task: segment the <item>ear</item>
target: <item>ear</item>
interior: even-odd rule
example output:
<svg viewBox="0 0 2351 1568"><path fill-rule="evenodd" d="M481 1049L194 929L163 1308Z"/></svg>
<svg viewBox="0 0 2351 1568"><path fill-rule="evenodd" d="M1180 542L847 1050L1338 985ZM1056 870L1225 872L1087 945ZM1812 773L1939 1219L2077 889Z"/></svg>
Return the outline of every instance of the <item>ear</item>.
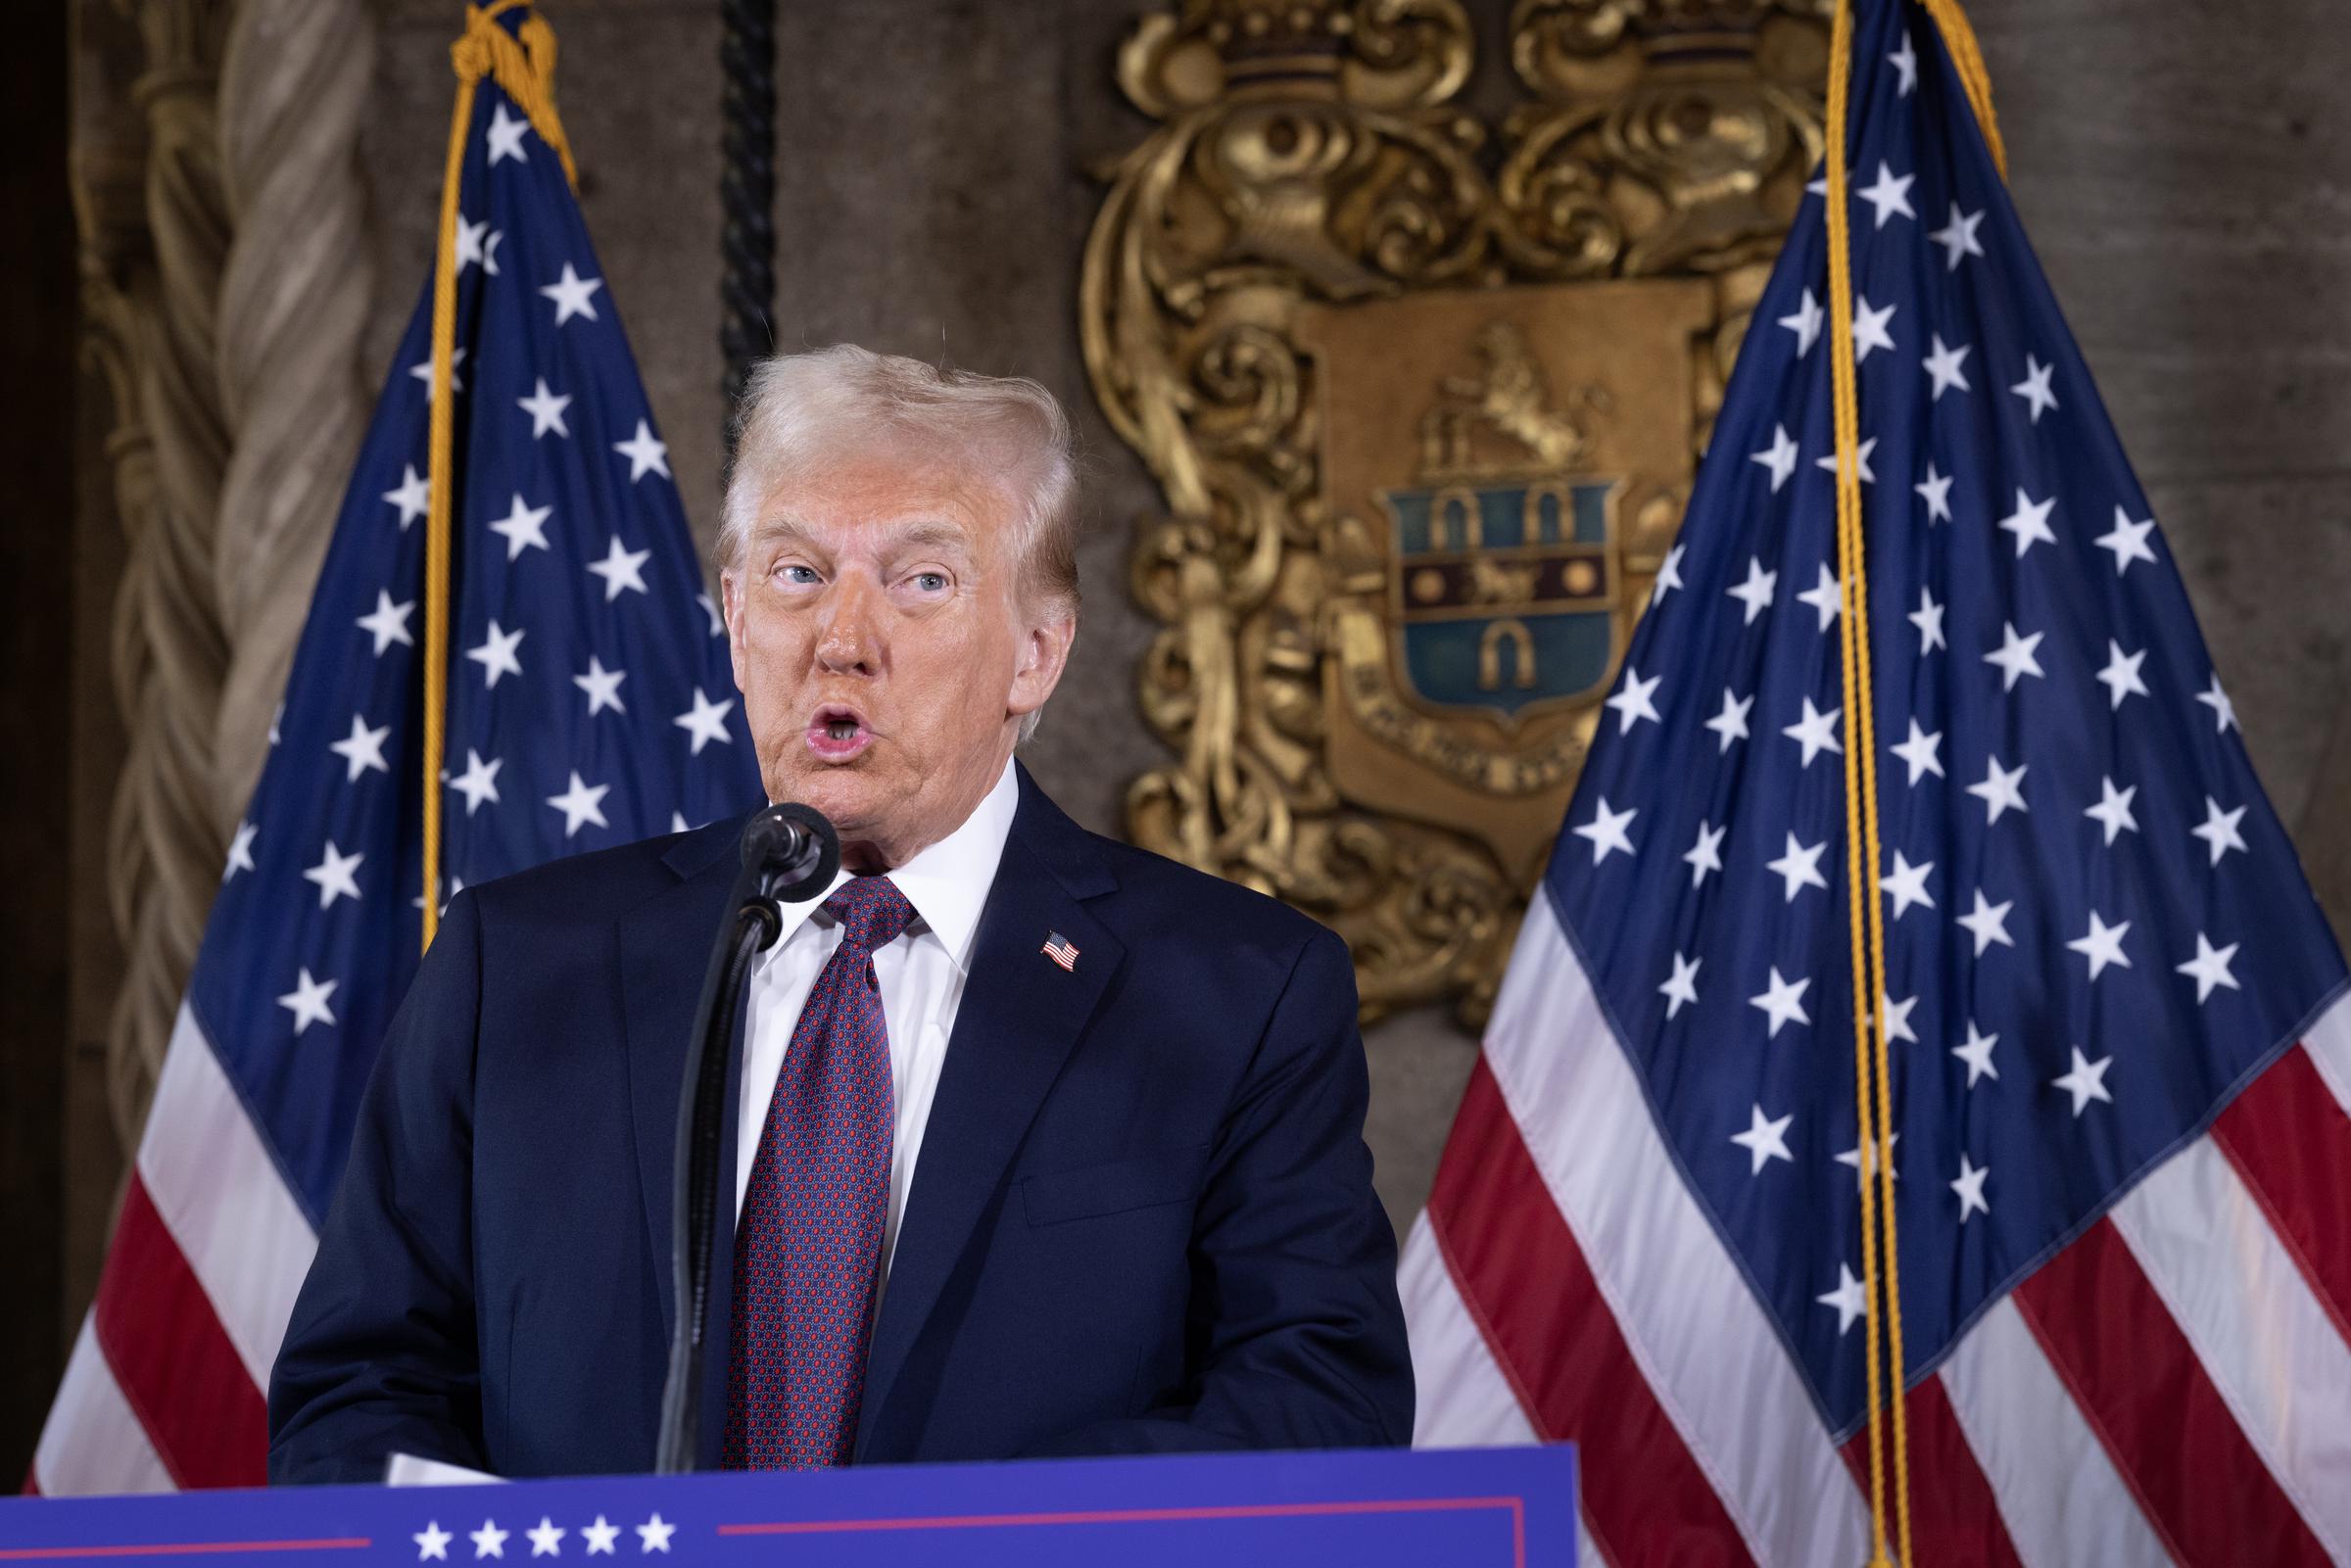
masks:
<svg viewBox="0 0 2351 1568"><path fill-rule="evenodd" d="M732 672L739 692L745 690L746 652L746 617L745 589L742 572L731 568L721 571L720 580L723 616L727 632Z"/></svg>
<svg viewBox="0 0 2351 1568"><path fill-rule="evenodd" d="M1041 707L1050 696L1064 673L1077 629L1076 616L1055 608L1024 627L1022 642L1007 701L1007 715L1020 719Z"/></svg>

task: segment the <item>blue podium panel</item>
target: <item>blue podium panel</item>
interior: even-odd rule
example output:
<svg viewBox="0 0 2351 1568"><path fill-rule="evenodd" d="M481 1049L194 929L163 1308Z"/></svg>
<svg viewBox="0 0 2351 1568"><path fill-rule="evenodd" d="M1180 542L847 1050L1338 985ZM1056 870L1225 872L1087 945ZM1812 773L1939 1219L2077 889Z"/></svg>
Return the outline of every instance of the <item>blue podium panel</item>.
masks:
<svg viewBox="0 0 2351 1568"><path fill-rule="evenodd" d="M344 1487L111 1498L0 1500L0 1564L126 1559L334 1568L392 1563L602 1559L678 1564L854 1564L858 1568L1236 1568L1245 1564L1343 1564L1358 1568L1572 1568L1575 1537L1572 1449L1562 1446L1544 1449L1179 1456L771 1473L526 1481L491 1486L400 1489Z"/></svg>

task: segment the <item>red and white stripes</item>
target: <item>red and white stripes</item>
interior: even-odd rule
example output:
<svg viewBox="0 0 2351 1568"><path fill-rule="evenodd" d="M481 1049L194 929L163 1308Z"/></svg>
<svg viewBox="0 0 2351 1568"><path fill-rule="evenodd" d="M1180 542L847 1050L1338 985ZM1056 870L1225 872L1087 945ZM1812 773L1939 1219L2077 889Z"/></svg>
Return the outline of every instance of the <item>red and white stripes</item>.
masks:
<svg viewBox="0 0 2351 1568"><path fill-rule="evenodd" d="M1937 1374L1908 1394L1915 1548L1921 1563L2124 1564L2351 1563L2351 1005L2339 1005L2225 1115L1969 1330ZM1421 1403L1415 1439L1426 1446L1570 1439L1582 1446L1583 1518L1596 1555L1619 1568L1654 1563L1851 1564L1866 1557L1865 1472L1830 1443L1776 1334L1672 1165L1636 1080L1546 899L1534 900L1428 1206L1408 1242L1402 1274Z"/></svg>
<svg viewBox="0 0 2351 1568"><path fill-rule="evenodd" d="M270 1366L314 1249L314 1234L190 1011L182 1005L94 1305L84 1323L34 1456L31 1484L47 1496L260 1485L265 1480L265 1390Z"/></svg>

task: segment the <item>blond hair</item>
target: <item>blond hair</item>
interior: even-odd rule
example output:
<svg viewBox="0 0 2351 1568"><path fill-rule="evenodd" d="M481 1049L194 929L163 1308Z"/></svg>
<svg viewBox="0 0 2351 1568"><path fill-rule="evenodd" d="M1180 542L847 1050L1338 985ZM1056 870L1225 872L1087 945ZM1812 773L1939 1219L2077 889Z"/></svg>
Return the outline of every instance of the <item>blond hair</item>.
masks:
<svg viewBox="0 0 2351 1568"><path fill-rule="evenodd" d="M1076 555L1079 486L1069 419L1051 392L1032 379L989 376L840 344L812 351L770 356L754 366L734 421L736 455L729 475L715 558L723 571L738 569L761 504L781 481L817 465L845 443L895 438L918 451L952 451L1014 497L1018 509L1016 550L1029 602L1077 615L1080 594Z"/></svg>

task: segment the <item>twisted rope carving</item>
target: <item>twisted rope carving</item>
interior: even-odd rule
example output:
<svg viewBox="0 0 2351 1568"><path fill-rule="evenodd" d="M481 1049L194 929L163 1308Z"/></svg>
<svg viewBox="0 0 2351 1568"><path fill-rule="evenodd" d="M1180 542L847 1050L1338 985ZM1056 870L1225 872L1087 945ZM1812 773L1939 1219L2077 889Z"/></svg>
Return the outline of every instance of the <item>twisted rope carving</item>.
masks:
<svg viewBox="0 0 2351 1568"><path fill-rule="evenodd" d="M219 140L227 210L233 227L218 298L217 383L233 445L220 492L214 563L229 659L215 725L216 820L232 823L248 798L266 752L267 733L368 412L358 358L373 284L364 186L357 165L360 122L368 101L377 23L366 0L239 0L228 34L219 87Z"/></svg>
<svg viewBox="0 0 2351 1568"><path fill-rule="evenodd" d="M214 729L227 660L212 548L228 445L215 371L216 310L227 242L214 96L225 10L218 0L135 0L148 67L133 88L150 133L144 202L153 247L151 275L142 261L124 283L98 258L92 318L110 321L115 348L128 362L117 376L119 427L110 441L127 550L113 629L114 664L129 743L111 823L109 891L126 958L125 981L109 1027L110 1111L125 1148L134 1144L218 875L228 834L216 803Z"/></svg>
<svg viewBox="0 0 2351 1568"><path fill-rule="evenodd" d="M139 366L144 326L159 311L152 270L119 278L108 269L95 248L85 248L81 257L85 361L108 385L118 421L106 440L119 526L127 548L110 632L110 666L117 704L128 727L138 725L151 657L141 620L146 567L139 544L157 536L160 483L154 447L141 408ZM109 1021L108 1083L118 1134L126 1132L119 1091L126 1065L143 1061L148 1032L166 1028L177 998L168 981L172 934L147 894L156 880L140 817L144 797L143 777L159 766L153 755L127 757L109 812L107 884L110 913L127 954L123 983ZM140 911L148 910L155 926L142 932Z"/></svg>
<svg viewBox="0 0 2351 1568"><path fill-rule="evenodd" d="M770 351L774 338L772 315L775 290L774 156L776 111L775 0L726 0L722 7L722 309L721 345L725 361L724 390L729 422L728 451L732 454L732 412L754 358Z"/></svg>

